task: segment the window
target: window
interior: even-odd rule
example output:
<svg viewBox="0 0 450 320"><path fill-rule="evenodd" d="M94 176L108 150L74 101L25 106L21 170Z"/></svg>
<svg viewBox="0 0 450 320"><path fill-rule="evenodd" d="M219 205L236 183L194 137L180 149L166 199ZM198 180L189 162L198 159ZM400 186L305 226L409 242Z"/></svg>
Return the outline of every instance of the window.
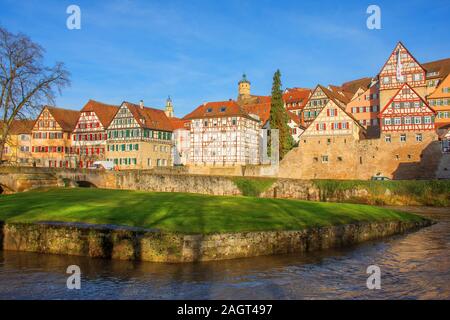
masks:
<svg viewBox="0 0 450 320"><path fill-rule="evenodd" d="M406 142L406 134L401 134L400 137L400 142Z"/></svg>
<svg viewBox="0 0 450 320"><path fill-rule="evenodd" d="M421 124L422 120L421 122L421 117L414 117L414 123L417 124Z"/></svg>
<svg viewBox="0 0 450 320"><path fill-rule="evenodd" d="M383 77L383 84L389 84L390 82L390 77Z"/></svg>
<svg viewBox="0 0 450 320"><path fill-rule="evenodd" d="M411 117L405 117L404 119L404 123L407 124L411 124Z"/></svg>
<svg viewBox="0 0 450 320"><path fill-rule="evenodd" d="M401 118L394 118L394 124L396 125L400 125L401 123Z"/></svg>
<svg viewBox="0 0 450 320"><path fill-rule="evenodd" d="M424 119L424 123L427 124L431 124L431 117L429 116L425 116Z"/></svg>
<svg viewBox="0 0 450 320"><path fill-rule="evenodd" d="M416 134L416 141L418 142L422 142L423 140L422 134L418 133L420 134Z"/></svg>
<svg viewBox="0 0 450 320"><path fill-rule="evenodd" d="M386 142L390 143L391 141L391 135L385 135L385 142Z"/></svg>
<svg viewBox="0 0 450 320"><path fill-rule="evenodd" d="M328 163L328 155L323 155L322 158L322 163Z"/></svg>

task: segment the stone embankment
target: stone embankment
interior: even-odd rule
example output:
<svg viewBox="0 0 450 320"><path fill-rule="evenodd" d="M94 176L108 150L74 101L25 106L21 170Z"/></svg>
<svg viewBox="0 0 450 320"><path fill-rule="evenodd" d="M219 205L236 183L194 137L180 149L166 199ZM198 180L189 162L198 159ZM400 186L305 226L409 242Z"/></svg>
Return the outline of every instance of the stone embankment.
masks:
<svg viewBox="0 0 450 320"><path fill-rule="evenodd" d="M258 256L306 252L324 249L342 247L418 229L432 224L431 220L423 220L419 222L408 222L396 221L343 225L308 229L296 231L277 231L236 233L201 235L191 235L163 232L155 230L105 225L93 225L83 224L46 222L30 224L20 223L0 223L0 244L4 250L10 250L34 252L52 254L58 254L127 260L176 263L218 260L253 257Z"/></svg>

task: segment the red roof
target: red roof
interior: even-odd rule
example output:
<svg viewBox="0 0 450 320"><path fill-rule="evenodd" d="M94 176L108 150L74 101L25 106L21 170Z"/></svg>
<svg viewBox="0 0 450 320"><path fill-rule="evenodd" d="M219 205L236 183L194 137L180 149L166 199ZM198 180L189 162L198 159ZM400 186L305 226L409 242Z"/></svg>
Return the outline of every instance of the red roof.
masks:
<svg viewBox="0 0 450 320"><path fill-rule="evenodd" d="M296 123L297 125L301 126L302 124L301 120L299 116L289 111L287 111L287 113L290 119Z"/></svg>
<svg viewBox="0 0 450 320"><path fill-rule="evenodd" d="M102 124L104 128L107 128L113 119L119 109L119 106L105 104L94 100L89 100L86 105L85 105L81 111L82 112L95 112L95 113L99 119Z"/></svg>
<svg viewBox="0 0 450 320"><path fill-rule="evenodd" d="M187 120L174 117L169 118L169 120L171 123L173 130L181 129L185 129L189 130L190 126L190 120Z"/></svg>
<svg viewBox="0 0 450 320"><path fill-rule="evenodd" d="M198 107L193 111L184 117L185 120L215 117L231 116L235 116L250 117L248 113L244 108L238 105L236 101L232 100L227 101L209 102L203 104Z"/></svg>
<svg viewBox="0 0 450 320"><path fill-rule="evenodd" d="M168 118L163 110L151 108L134 104L129 102L123 102L128 108L133 115L135 119L140 125L141 127L150 129L154 130L169 131L173 131L172 125Z"/></svg>
<svg viewBox="0 0 450 320"><path fill-rule="evenodd" d="M287 107L288 110L295 109L299 109L305 106L311 94L311 90L309 89L299 88L295 88L293 89L288 89L283 95L283 99L286 104L297 103L301 104L300 105Z"/></svg>
<svg viewBox="0 0 450 320"><path fill-rule="evenodd" d="M78 121L80 116L80 112L78 111L58 108L56 107L44 106L43 111L46 107L47 108L52 116L58 124L59 124L63 131L69 132L73 131Z"/></svg>
<svg viewBox="0 0 450 320"><path fill-rule="evenodd" d="M263 99L263 102L260 102L249 104L244 105L243 107L247 113L257 115L260 119L263 125L268 121L270 117L271 103L271 97L267 97L266 99Z"/></svg>

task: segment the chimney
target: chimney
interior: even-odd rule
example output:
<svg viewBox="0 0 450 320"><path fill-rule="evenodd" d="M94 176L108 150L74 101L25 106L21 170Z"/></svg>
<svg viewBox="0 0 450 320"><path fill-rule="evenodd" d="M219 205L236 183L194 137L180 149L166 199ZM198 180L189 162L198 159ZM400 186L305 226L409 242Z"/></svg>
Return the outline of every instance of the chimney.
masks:
<svg viewBox="0 0 450 320"><path fill-rule="evenodd" d="M140 104L139 104L141 109L145 108L144 107L144 101L142 100L140 100Z"/></svg>

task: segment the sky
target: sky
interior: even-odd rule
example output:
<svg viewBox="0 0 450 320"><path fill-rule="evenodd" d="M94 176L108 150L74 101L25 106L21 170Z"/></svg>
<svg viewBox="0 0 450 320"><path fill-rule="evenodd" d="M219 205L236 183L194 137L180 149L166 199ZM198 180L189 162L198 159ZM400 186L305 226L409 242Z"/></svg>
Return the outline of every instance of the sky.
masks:
<svg viewBox="0 0 450 320"><path fill-rule="evenodd" d="M450 57L450 0L368 1L346 1L218 0L142 1L120 0L98 1L60 0L0 0L0 25L13 33L22 32L46 49L45 62L49 65L62 60L71 74L71 86L65 89L55 102L58 107L80 110L89 99L119 105L123 100L138 103L142 98L146 106L164 108L166 98L170 95L174 104L176 116L183 116L206 101L222 101L237 97L237 83L245 72L252 85L252 94L270 95L273 74L277 69L281 70L283 87L314 87L318 84L341 84L347 81L377 74L398 41L402 41L419 62L426 62ZM69 30L66 25L68 5L79 5L81 12L81 30ZM366 27L368 5L378 5L381 10L381 30L371 30Z"/></svg>

